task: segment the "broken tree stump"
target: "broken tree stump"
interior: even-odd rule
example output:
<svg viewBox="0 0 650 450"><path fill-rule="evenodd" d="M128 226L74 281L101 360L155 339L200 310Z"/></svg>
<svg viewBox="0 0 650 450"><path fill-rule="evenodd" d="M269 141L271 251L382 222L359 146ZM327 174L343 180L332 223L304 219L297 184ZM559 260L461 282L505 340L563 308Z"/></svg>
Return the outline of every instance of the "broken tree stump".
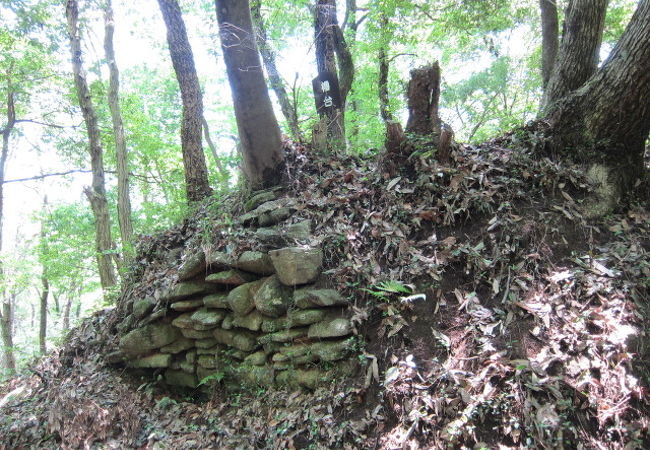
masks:
<svg viewBox="0 0 650 450"><path fill-rule="evenodd" d="M439 115L440 83L441 78L439 65L437 61L429 65L411 70L407 93L409 116L406 128L406 132L421 135L428 135L433 133L440 134L441 122Z"/></svg>

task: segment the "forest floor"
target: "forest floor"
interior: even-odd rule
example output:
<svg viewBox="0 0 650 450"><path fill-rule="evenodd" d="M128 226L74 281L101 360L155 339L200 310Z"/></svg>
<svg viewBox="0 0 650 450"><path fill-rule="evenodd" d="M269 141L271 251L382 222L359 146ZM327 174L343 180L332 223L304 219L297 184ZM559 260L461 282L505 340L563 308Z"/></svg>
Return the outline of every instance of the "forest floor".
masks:
<svg viewBox="0 0 650 450"><path fill-rule="evenodd" d="M382 448L650 448L648 388L650 381L650 212L646 198L596 221L586 217L595 186L586 178L584 168L532 155L529 149L536 136L522 131L477 147L459 145L449 165L440 166L423 151L398 160L351 157L313 157L303 146L287 145L286 193L299 199L298 218L312 218L315 242L324 248L327 272L338 288L352 300L357 333L364 337L357 376L313 391L259 388L232 392L168 391L151 377L142 379L106 364L103 357L114 340L115 309L98 312L73 331L62 349L39 361L0 387L0 448ZM194 218L160 236L143 238L138 259L140 285L175 276L179 252L164 252L194 239L198 229L212 220L212 232L224 223L207 205Z"/></svg>

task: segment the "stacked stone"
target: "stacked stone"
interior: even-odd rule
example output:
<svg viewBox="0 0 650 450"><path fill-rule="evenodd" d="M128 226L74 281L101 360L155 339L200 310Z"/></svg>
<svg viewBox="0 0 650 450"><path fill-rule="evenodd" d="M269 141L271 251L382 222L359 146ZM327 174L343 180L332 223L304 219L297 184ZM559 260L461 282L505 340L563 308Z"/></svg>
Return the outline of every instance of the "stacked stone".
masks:
<svg viewBox="0 0 650 450"><path fill-rule="evenodd" d="M219 375L234 384L280 384L299 385L312 388L322 381L349 373L351 366L349 358L354 346L353 330L348 315L347 302L336 290L320 288L315 284L321 276L323 255L321 249L294 245L298 242L309 240L310 221L284 226L268 227L289 218L295 210L293 199L276 199L274 192L264 192L253 197L247 204L248 212L238 219L246 226L262 225L255 232L256 238L271 250L265 251L245 251L236 258L227 253L198 250L186 258L179 271L179 283L160 297L158 304L169 305L151 314L155 302L147 299L135 302L132 315L142 325L120 338L120 351L131 368L164 368L167 383L192 387L211 375ZM326 371L319 362L331 363Z"/></svg>

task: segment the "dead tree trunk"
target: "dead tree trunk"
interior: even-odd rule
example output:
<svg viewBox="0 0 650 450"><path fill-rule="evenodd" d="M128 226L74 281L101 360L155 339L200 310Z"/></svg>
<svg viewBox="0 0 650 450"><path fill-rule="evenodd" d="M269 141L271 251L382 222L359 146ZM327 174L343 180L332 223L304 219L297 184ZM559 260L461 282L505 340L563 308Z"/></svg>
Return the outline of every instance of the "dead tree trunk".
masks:
<svg viewBox="0 0 650 450"><path fill-rule="evenodd" d="M630 187L644 171L643 158L644 147L650 128L650 0L641 0L631 20L619 41L603 65L584 86L549 107L544 120L550 125L552 149L593 165L598 164L603 167L613 192L609 197L612 203Z"/></svg>
<svg viewBox="0 0 650 450"><path fill-rule="evenodd" d="M173 65L179 85L183 106L181 132L181 141L187 198L190 202L199 201L211 195L212 191L209 185L207 168L202 146L202 126L203 108L201 91L192 51L180 8L177 0L158 0L159 5L166 25L168 46Z"/></svg>
<svg viewBox="0 0 650 450"><path fill-rule="evenodd" d="M123 247L127 247L132 243L133 235L133 228L131 216L131 205L129 193L129 180L128 159L124 128L119 100L119 72L116 61L113 42L114 28L114 22L112 4L112 0L107 0L105 8L105 35L104 46L107 64L109 68L109 82L108 101L114 130L117 167L118 189L118 199L117 203L119 227Z"/></svg>
<svg viewBox="0 0 650 450"><path fill-rule="evenodd" d="M432 64L418 69L411 70L407 93L409 116L406 128L406 132L421 135L427 135L440 132L441 122L438 114L440 93L440 67L436 61Z"/></svg>
<svg viewBox="0 0 650 450"><path fill-rule="evenodd" d="M47 350L46 346L47 326L47 311L48 299L50 290L49 281L46 274L46 270L44 267L41 279L42 287L40 298L40 309L39 332L39 350L41 355L46 354Z"/></svg>
<svg viewBox="0 0 650 450"><path fill-rule="evenodd" d="M92 187L84 189L93 210L95 222L95 233L97 257L101 286L105 290L115 285L117 281L112 263L113 243L111 236L110 219L105 193L103 155L97 118L81 61L81 46L78 25L78 0L68 0L66 7L67 25L70 43L75 88L86 126L89 143L89 151L91 159L92 177Z"/></svg>
<svg viewBox="0 0 650 450"><path fill-rule="evenodd" d="M283 158L280 130L273 111L262 69L253 31L249 4L249 0L216 0L215 5L220 32L221 42L233 99L241 146L244 172L253 188L275 185L280 181Z"/></svg>
<svg viewBox="0 0 650 450"><path fill-rule="evenodd" d="M254 0L251 4L251 13L258 45L269 80L270 86L275 93L288 126L293 140L300 141L304 140L298 122L298 114L294 104L292 104L285 88L285 84L280 75L276 65L276 59L275 54L269 44L263 18L261 12L261 0Z"/></svg>
<svg viewBox="0 0 650 450"><path fill-rule="evenodd" d="M608 0L571 0L567 9L563 26L563 33L559 51L553 70L545 90L542 105L544 110L555 102L581 86L595 73L598 65L600 47L603 33Z"/></svg>
<svg viewBox="0 0 650 450"><path fill-rule="evenodd" d="M559 30L557 5L556 0L539 0L542 29L542 85L545 90L551 76L556 59L559 45Z"/></svg>

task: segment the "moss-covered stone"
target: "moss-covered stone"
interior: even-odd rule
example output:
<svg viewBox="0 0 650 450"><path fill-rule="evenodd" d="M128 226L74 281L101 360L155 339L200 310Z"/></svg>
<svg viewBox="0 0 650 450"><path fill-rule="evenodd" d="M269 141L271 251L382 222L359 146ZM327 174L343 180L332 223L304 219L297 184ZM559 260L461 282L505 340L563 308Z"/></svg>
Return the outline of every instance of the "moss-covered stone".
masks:
<svg viewBox="0 0 650 450"><path fill-rule="evenodd" d="M286 312L292 301L290 290L281 283L277 275L266 278L253 297L255 307L264 315L272 317L280 317Z"/></svg>
<svg viewBox="0 0 650 450"><path fill-rule="evenodd" d="M270 228L260 228L256 231L255 236L259 241L268 245L275 245L277 246L289 244L302 243L308 241L311 236L311 220L305 220L297 223Z"/></svg>
<svg viewBox="0 0 650 450"><path fill-rule="evenodd" d="M274 375L273 371L270 367L262 366L251 366L246 368L246 369L239 372L243 381L249 384L265 386L272 386L274 383Z"/></svg>
<svg viewBox="0 0 650 450"><path fill-rule="evenodd" d="M205 255L206 261L206 265L212 268L228 268L232 266L234 262L234 259L231 254L224 252L209 250Z"/></svg>
<svg viewBox="0 0 650 450"><path fill-rule="evenodd" d="M276 224L289 218L293 213L294 209L287 207L282 207L258 215L258 222L259 226L264 227Z"/></svg>
<svg viewBox="0 0 650 450"><path fill-rule="evenodd" d="M227 300L228 293L216 293L203 297L203 302L205 306L209 308L222 309L229 309L230 307Z"/></svg>
<svg viewBox="0 0 650 450"><path fill-rule="evenodd" d="M202 273L205 273L206 265L205 254L203 250L199 248L185 255L185 259L179 268L178 275L179 279L183 281L190 279Z"/></svg>
<svg viewBox="0 0 650 450"><path fill-rule="evenodd" d="M234 269L223 271L208 275L205 279L207 282L230 286L238 286L255 280L256 278L254 275Z"/></svg>
<svg viewBox="0 0 650 450"><path fill-rule="evenodd" d="M197 295L213 293L217 288L214 284L202 282L185 281L177 284L172 288L164 292L161 296L161 300L170 302L174 302L193 296Z"/></svg>
<svg viewBox="0 0 650 450"><path fill-rule="evenodd" d="M212 348L219 343L212 337L208 337L210 338L201 339L194 341L194 346L198 349L203 349Z"/></svg>
<svg viewBox="0 0 650 450"><path fill-rule="evenodd" d="M264 318L258 311L254 310L245 316L234 316L232 323L233 327L245 328L252 331L259 331Z"/></svg>
<svg viewBox="0 0 650 450"><path fill-rule="evenodd" d="M180 366L181 370L190 374L194 374L196 371L196 365L193 363L189 363L191 362L183 361L185 362L180 362Z"/></svg>
<svg viewBox="0 0 650 450"><path fill-rule="evenodd" d="M177 354L184 351L194 347L195 345L195 341L184 337L181 337L174 342L159 349L163 353Z"/></svg>
<svg viewBox="0 0 650 450"><path fill-rule="evenodd" d="M290 323L287 317L280 317L282 318L270 319L265 319L262 323L261 328L262 332L267 333L271 333L283 330L290 328Z"/></svg>
<svg viewBox="0 0 650 450"><path fill-rule="evenodd" d="M246 212L252 211L264 203L271 201L276 200L277 196L276 192L270 191L262 191L254 195L245 203L244 208Z"/></svg>
<svg viewBox="0 0 650 450"><path fill-rule="evenodd" d="M323 258L322 250L315 248L288 247L282 249L269 251L269 255L273 263L276 272L283 285L292 286L310 283L316 280L320 274Z"/></svg>
<svg viewBox="0 0 650 450"><path fill-rule="evenodd" d="M155 299L151 298L152 297L148 297L143 299L138 299L134 301L132 309L132 315L136 321L140 319L152 311L156 303Z"/></svg>
<svg viewBox="0 0 650 450"><path fill-rule="evenodd" d="M197 299L193 299L183 300L176 302L172 303L170 306L171 309L177 311L191 311L203 306L203 301L202 297Z"/></svg>
<svg viewBox="0 0 650 450"><path fill-rule="evenodd" d="M165 371L165 379L166 383L170 385L187 387L191 388L195 388L198 384L197 378L194 374L190 374L181 370L175 370L169 369Z"/></svg>
<svg viewBox="0 0 650 450"><path fill-rule="evenodd" d="M270 275L274 273L274 268L269 256L265 253L257 251L246 251L241 254L236 263L235 266L239 269L259 275Z"/></svg>
<svg viewBox="0 0 650 450"><path fill-rule="evenodd" d="M267 359L266 354L264 351L258 351L256 352L251 354L247 356L244 360L244 364L251 365L260 366L265 364Z"/></svg>
<svg viewBox="0 0 650 450"><path fill-rule="evenodd" d="M228 303L231 310L235 312L235 315L244 316L251 312L255 307L251 290L254 287L255 283L246 283L231 290L228 296Z"/></svg>
<svg viewBox="0 0 650 450"><path fill-rule="evenodd" d="M348 303L346 299L342 297L338 291L331 289L316 289L309 287L298 289L294 291L294 304L296 307L304 309L316 306L325 307L341 305L347 305Z"/></svg>
<svg viewBox="0 0 650 450"><path fill-rule="evenodd" d="M220 327L226 330L229 330L233 328L234 314L227 314L224 318Z"/></svg>
<svg viewBox="0 0 650 450"><path fill-rule="evenodd" d="M156 354L128 361L127 366L133 368L165 368L169 366L173 357L169 354L165 354L159 353Z"/></svg>
<svg viewBox="0 0 650 450"><path fill-rule="evenodd" d="M198 339L206 339L212 337L212 331L208 330L181 329L180 329L183 336L187 338L200 340Z"/></svg>
<svg viewBox="0 0 650 450"><path fill-rule="evenodd" d="M195 324L199 324L208 327L214 327L220 324L226 314L226 310L211 309L203 308L196 311L191 315L191 319Z"/></svg>
<svg viewBox="0 0 650 450"><path fill-rule="evenodd" d="M249 352L254 350L259 346L256 340L256 336L252 333L245 331L235 331L231 330L215 329L213 332L215 339L220 343L233 347L242 351Z"/></svg>
<svg viewBox="0 0 650 450"><path fill-rule="evenodd" d="M295 329L284 330L262 336L258 338L258 342L264 345L273 342L282 343L286 342L290 342L298 338L307 336L307 328L297 328Z"/></svg>
<svg viewBox="0 0 650 450"><path fill-rule="evenodd" d="M197 359L197 364L202 367L205 368L213 368L217 367L217 364L215 355L199 355Z"/></svg>
<svg viewBox="0 0 650 450"><path fill-rule="evenodd" d="M334 318L310 325L308 334L309 338L326 338L346 336L352 334L353 330L350 320L345 318Z"/></svg>
<svg viewBox="0 0 650 450"><path fill-rule="evenodd" d="M172 343L181 337L181 334L177 328L169 324L158 324L150 324L134 330L122 337L119 342L119 348L126 356L136 356L146 354L152 350L157 349Z"/></svg>
<svg viewBox="0 0 650 450"><path fill-rule="evenodd" d="M341 341L328 341L318 342L311 345L311 353L318 356L319 360L327 362L339 361L349 356L353 347L353 338L352 338Z"/></svg>
<svg viewBox="0 0 650 450"><path fill-rule="evenodd" d="M305 309L303 310L297 310L289 311L288 316L289 321L292 327L295 326L299 326L308 325L324 320L327 314L327 312L321 309Z"/></svg>

